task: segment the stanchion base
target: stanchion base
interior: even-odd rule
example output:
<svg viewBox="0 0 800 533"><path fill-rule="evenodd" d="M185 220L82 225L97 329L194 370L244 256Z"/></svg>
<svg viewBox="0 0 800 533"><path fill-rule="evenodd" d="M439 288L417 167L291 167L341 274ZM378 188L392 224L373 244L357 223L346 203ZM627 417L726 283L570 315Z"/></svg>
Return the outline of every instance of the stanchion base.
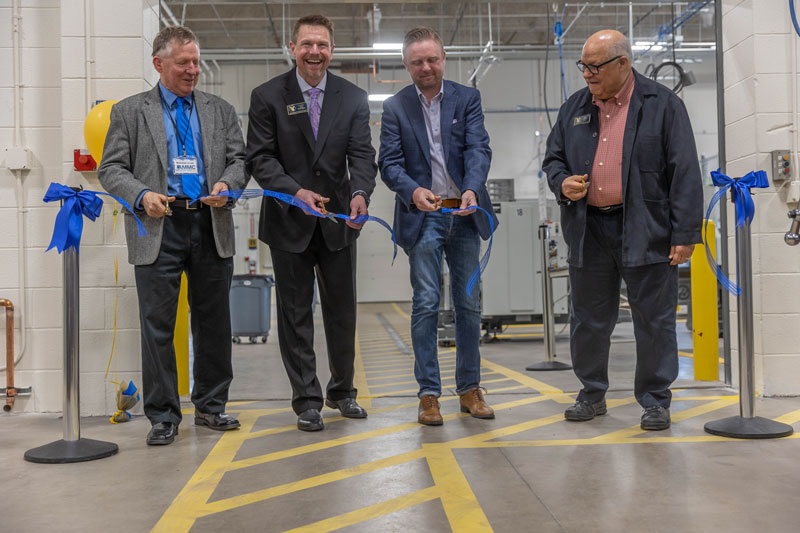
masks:
<svg viewBox="0 0 800 533"><path fill-rule="evenodd" d="M530 371L546 371L563 370L567 370L572 369L571 365L557 361L542 361L544 362L535 363L530 365L525 368L525 370Z"/></svg>
<svg viewBox="0 0 800 533"><path fill-rule="evenodd" d="M118 446L114 443L83 438L73 441L60 440L26 451L23 458L27 461L38 463L59 464L89 461L112 456L118 452Z"/></svg>
<svg viewBox="0 0 800 533"><path fill-rule="evenodd" d="M761 417L746 418L739 416L735 416L709 422L704 425L705 431L711 434L732 438L753 439L762 439L786 437L792 434L793 430L792 426L769 419Z"/></svg>

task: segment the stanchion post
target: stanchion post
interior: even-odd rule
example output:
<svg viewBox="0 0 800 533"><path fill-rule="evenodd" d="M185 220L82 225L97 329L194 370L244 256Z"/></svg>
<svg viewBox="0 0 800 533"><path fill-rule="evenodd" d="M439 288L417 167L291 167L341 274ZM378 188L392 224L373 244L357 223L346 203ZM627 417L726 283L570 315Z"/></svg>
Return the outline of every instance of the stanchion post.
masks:
<svg viewBox="0 0 800 533"><path fill-rule="evenodd" d="M793 434L792 426L755 415L754 355L753 320L752 275L751 241L750 224L746 223L736 229L736 262L740 291L737 302L740 393L740 415L717 420L706 423L704 427L706 432L716 435L733 438L760 439L783 437Z"/></svg>
<svg viewBox="0 0 800 533"><path fill-rule="evenodd" d="M63 269L63 342L64 346L63 417L62 425L63 431L63 439L26 451L23 458L29 462L58 464L88 461L112 456L118 452L118 446L114 443L82 438L80 434L79 353L80 339L79 272L79 255L77 247L67 247L62 253Z"/></svg>
<svg viewBox="0 0 800 533"><path fill-rule="evenodd" d="M538 232L540 243L542 308L543 326L543 337L546 354L546 361L532 364L525 368L529 371L562 370L572 369L570 365L555 360L555 336L552 279L550 275L549 254L549 228L545 223L539 226Z"/></svg>

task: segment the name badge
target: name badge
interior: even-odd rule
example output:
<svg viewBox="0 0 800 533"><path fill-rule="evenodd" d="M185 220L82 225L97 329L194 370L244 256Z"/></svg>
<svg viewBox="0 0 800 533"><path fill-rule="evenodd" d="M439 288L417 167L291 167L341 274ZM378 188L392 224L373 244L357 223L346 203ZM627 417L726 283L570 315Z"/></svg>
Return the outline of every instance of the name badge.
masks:
<svg viewBox="0 0 800 533"><path fill-rule="evenodd" d="M196 156L186 156L182 157L177 157L173 158L173 171L175 175L198 174L198 162Z"/></svg>
<svg viewBox="0 0 800 533"><path fill-rule="evenodd" d="M302 102L303 103L290 104L286 106L288 115L295 115L304 113L308 113L308 107L306 103Z"/></svg>
<svg viewBox="0 0 800 533"><path fill-rule="evenodd" d="M579 116L573 118L573 126L575 126L589 124L591 119L591 114L588 114Z"/></svg>

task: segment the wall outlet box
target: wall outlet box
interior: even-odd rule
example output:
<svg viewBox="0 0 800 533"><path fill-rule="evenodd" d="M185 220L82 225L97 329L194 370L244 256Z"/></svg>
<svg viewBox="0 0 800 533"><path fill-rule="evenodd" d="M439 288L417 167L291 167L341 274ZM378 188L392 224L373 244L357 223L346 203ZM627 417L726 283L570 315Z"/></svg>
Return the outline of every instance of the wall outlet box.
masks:
<svg viewBox="0 0 800 533"><path fill-rule="evenodd" d="M15 148L7 148L5 151L5 158L6 166L11 170L25 170L31 168L31 152L26 148L13 147Z"/></svg>

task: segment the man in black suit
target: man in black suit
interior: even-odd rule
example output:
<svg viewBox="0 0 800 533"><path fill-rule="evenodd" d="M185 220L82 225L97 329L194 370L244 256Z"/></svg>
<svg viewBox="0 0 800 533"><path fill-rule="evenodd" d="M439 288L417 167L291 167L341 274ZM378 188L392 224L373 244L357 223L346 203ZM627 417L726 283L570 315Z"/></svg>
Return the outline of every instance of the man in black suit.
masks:
<svg viewBox="0 0 800 533"><path fill-rule="evenodd" d="M270 199L263 200L260 221L259 238L270 247L276 281L278 335L282 358L293 390L292 407L298 415L298 429L315 432L324 428L320 411L324 402L321 387L316 375L312 305L315 275L318 281L331 377L326 389L325 404L351 418L366 418L367 412L356 403L357 390L353 387L356 313L356 239L362 224L351 222L360 215L366 214L369 197L374 188L377 171L369 124L369 107L366 93L351 83L326 71L334 50L332 22L323 15L301 17L294 26L290 48L298 66L254 89L251 96L246 156L246 168L263 188L295 196L319 212L349 213L351 219L343 223L305 214L301 209Z"/></svg>

